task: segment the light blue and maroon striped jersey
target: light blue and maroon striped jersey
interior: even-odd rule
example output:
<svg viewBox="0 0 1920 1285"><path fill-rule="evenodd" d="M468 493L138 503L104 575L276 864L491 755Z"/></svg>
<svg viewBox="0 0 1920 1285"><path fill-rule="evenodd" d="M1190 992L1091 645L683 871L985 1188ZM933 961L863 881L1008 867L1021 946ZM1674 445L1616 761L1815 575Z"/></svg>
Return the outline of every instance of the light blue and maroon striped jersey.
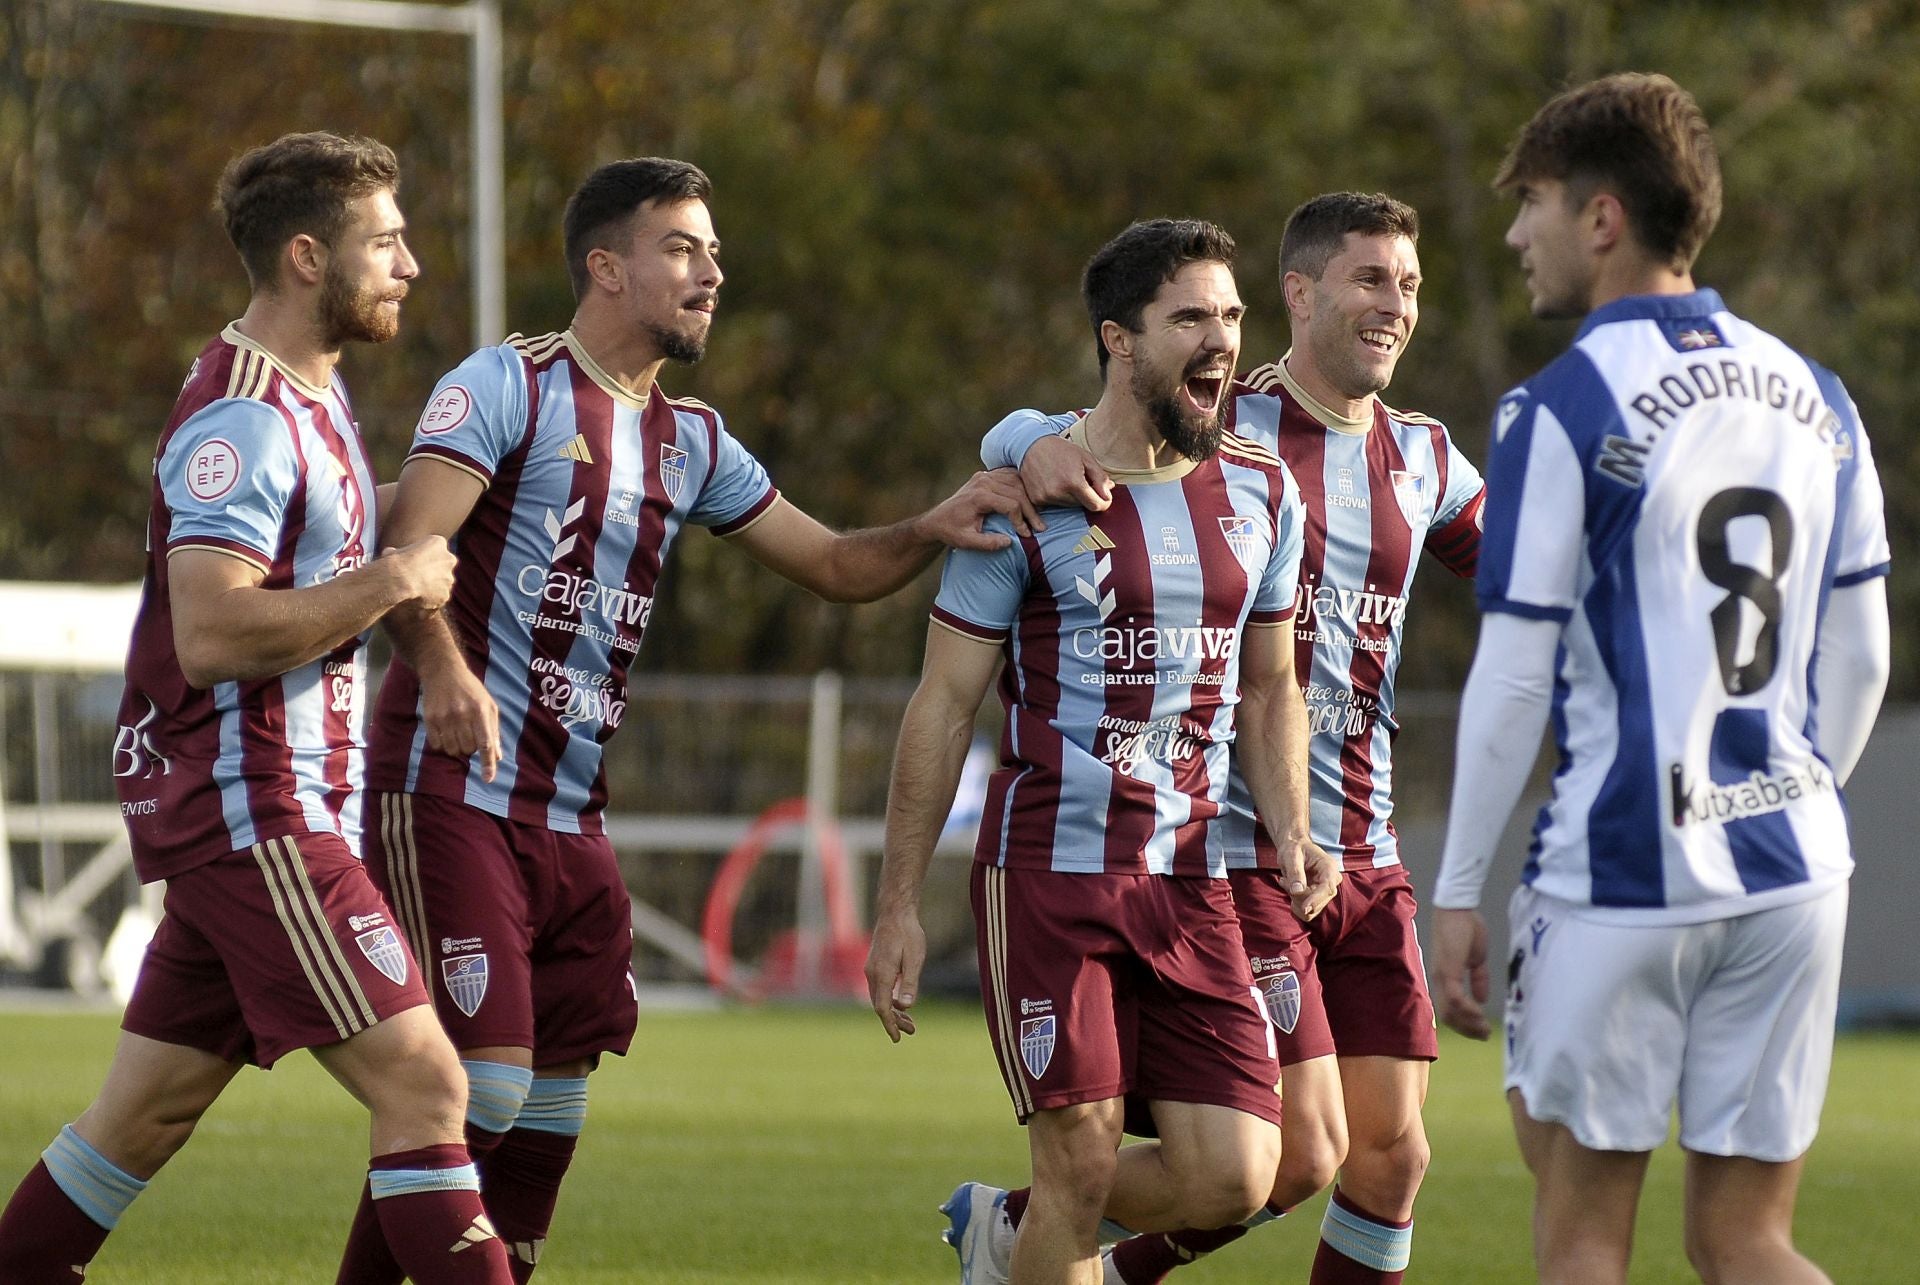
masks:
<svg viewBox="0 0 1920 1285"><path fill-rule="evenodd" d="M1239 652L1245 628L1284 626L1293 614L1303 518L1297 489L1277 456L1231 433L1215 458L1145 473L1115 472L1115 501L1105 513L1047 509L1047 528L994 553L950 553L933 614L939 624L1006 649L999 693L1007 712L1000 767L991 777L975 855L982 863L1062 872L1224 876L1227 852L1220 825L1239 688ZM1055 416L1054 431L1077 433L1074 416ZM1012 533L998 517L990 529Z"/></svg>
<svg viewBox="0 0 1920 1285"><path fill-rule="evenodd" d="M1485 490L1482 478L1438 421L1373 401L1369 417L1345 420L1299 388L1281 362L1259 367L1243 378L1234 403L1233 429L1275 450L1294 472L1307 511L1305 545L1295 621L1296 661L1308 709L1311 769L1310 835L1350 871L1398 865L1398 840L1393 825L1392 746L1399 727L1394 715L1395 677L1401 654L1404 619L1423 547L1454 574L1471 577L1476 567ZM1256 822L1250 796L1237 776L1231 794L1230 848L1235 866L1265 865L1271 839Z"/></svg>
<svg viewBox="0 0 1920 1285"><path fill-rule="evenodd" d="M718 412L696 401L671 399L654 387L644 400L634 397L597 366L570 331L479 350L442 380L418 425L409 459L431 458L471 473L487 486L456 538L459 567L448 611L470 661L499 706L502 744L496 780L484 782L476 763L427 749L417 675L397 659L382 687L375 718L369 776L374 788L427 793L460 800L515 821L568 833L601 833L606 794L601 748L624 720L628 670L641 644L670 544L689 521L724 535L746 529L779 498L760 463L727 433Z"/></svg>
<svg viewBox="0 0 1920 1285"><path fill-rule="evenodd" d="M1435 420L1375 403L1369 418L1345 420L1301 390L1279 362L1258 368L1236 383L1232 430L1282 458L1299 487L1305 510L1304 541L1295 611L1296 667L1306 700L1310 733L1310 834L1348 870L1391 866L1400 860L1391 818L1394 681L1412 580L1423 547L1457 575L1470 576L1476 566L1484 488L1480 475ZM1269 836L1257 822L1249 792L1236 770L1230 783L1225 831L1230 866L1271 867L1276 859ZM982 447L987 467L1014 465L1037 438L1059 430L1028 411L996 425Z"/></svg>
<svg viewBox="0 0 1920 1285"><path fill-rule="evenodd" d="M364 635L283 675L195 690L185 680L176 655L169 592L168 555L183 550L208 550L240 559L262 572L264 589L312 588L363 564L376 545L374 483L342 381L336 372L327 388L307 384L230 325L195 360L156 450L143 596L131 640L111 766L139 877L149 883L289 833L331 832L359 850L365 677Z"/></svg>

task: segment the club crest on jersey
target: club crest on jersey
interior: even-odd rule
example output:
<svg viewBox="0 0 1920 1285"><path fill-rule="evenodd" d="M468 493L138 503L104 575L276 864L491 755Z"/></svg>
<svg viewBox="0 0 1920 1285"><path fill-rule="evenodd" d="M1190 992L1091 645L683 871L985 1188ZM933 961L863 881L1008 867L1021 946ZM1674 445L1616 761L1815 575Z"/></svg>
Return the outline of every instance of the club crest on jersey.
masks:
<svg viewBox="0 0 1920 1285"><path fill-rule="evenodd" d="M1302 1000L1300 984L1296 973L1290 969L1260 981L1261 998L1271 1023L1286 1034L1293 1034L1300 1014Z"/></svg>
<svg viewBox="0 0 1920 1285"><path fill-rule="evenodd" d="M1022 1020L1020 1031L1020 1051L1023 1064L1031 1077L1037 1080L1042 1077L1050 1064L1056 1042L1057 1019L1051 1015Z"/></svg>
<svg viewBox="0 0 1920 1285"><path fill-rule="evenodd" d="M1696 317L1678 321L1667 321L1661 325L1670 344L1676 351L1689 352L1725 347L1726 339L1710 319Z"/></svg>
<svg viewBox="0 0 1920 1285"><path fill-rule="evenodd" d="M1254 518L1242 515L1218 518L1219 526L1230 550L1245 569L1250 572L1255 569L1259 557L1262 533L1259 525Z"/></svg>
<svg viewBox="0 0 1920 1285"><path fill-rule="evenodd" d="M369 962L391 981L398 985L406 983L408 973L408 957L397 935L389 925L358 934L354 940Z"/></svg>
<svg viewBox="0 0 1920 1285"><path fill-rule="evenodd" d="M660 450L660 473L663 488L669 500L677 503L683 491L686 475L687 451L663 443Z"/></svg>
<svg viewBox="0 0 1920 1285"><path fill-rule="evenodd" d="M483 1001L487 988L489 973L488 954L480 954L443 959L441 965L443 980L449 995L461 1012L468 1017L474 1016Z"/></svg>
<svg viewBox="0 0 1920 1285"><path fill-rule="evenodd" d="M1417 472L1393 470L1389 474L1400 509L1410 527L1419 527L1425 516L1425 477Z"/></svg>

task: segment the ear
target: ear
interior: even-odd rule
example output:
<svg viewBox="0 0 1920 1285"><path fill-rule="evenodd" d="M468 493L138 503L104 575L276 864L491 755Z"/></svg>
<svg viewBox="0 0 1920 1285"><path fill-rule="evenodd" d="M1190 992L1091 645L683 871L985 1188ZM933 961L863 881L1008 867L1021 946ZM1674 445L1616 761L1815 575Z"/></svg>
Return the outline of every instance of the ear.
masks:
<svg viewBox="0 0 1920 1285"><path fill-rule="evenodd" d="M283 261L296 283L307 286L317 286L324 280L329 256L328 247L308 233L294 235L286 246Z"/></svg>
<svg viewBox="0 0 1920 1285"><path fill-rule="evenodd" d="M1629 227L1624 206L1615 194L1603 190L1595 193L1589 200L1582 217L1591 248L1597 252L1610 252L1628 239Z"/></svg>
<svg viewBox="0 0 1920 1285"><path fill-rule="evenodd" d="M1132 358L1134 345L1138 336L1116 321L1107 320L1102 322L1100 333L1102 341L1108 350L1110 361L1118 360L1130 363Z"/></svg>
<svg viewBox="0 0 1920 1285"><path fill-rule="evenodd" d="M1310 320L1312 313L1312 299L1316 283L1301 272L1294 271L1283 274L1281 281L1284 300L1291 320L1303 322Z"/></svg>
<svg viewBox="0 0 1920 1285"><path fill-rule="evenodd" d="M607 292L617 294L623 291L625 274L624 264L620 258L605 248L596 248L589 251L585 260L590 279Z"/></svg>

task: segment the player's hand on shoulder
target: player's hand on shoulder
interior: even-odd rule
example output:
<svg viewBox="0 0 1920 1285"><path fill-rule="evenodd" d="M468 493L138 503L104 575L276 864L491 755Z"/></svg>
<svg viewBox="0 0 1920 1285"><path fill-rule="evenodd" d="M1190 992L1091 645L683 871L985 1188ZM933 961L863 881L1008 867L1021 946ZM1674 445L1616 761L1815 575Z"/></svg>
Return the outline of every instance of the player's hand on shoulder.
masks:
<svg viewBox="0 0 1920 1285"><path fill-rule="evenodd" d="M479 755L483 778L490 783L495 778L500 745L498 706L482 682L461 660L430 676L421 674L423 716L429 749L463 759Z"/></svg>
<svg viewBox="0 0 1920 1285"><path fill-rule="evenodd" d="M1490 992L1487 962L1487 938L1484 920L1477 910L1435 908L1432 912L1430 965L1436 988L1435 1000L1440 1019L1453 1030L1476 1040L1486 1040L1492 1030L1484 1006Z"/></svg>
<svg viewBox="0 0 1920 1285"><path fill-rule="evenodd" d="M910 1011L917 998L918 986L926 955L925 933L915 914L882 914L876 918L865 970L871 1004L891 1041L898 1043L902 1036L915 1033L916 1027Z"/></svg>
<svg viewBox="0 0 1920 1285"><path fill-rule="evenodd" d="M1083 508L1095 512L1107 510L1112 501L1112 482L1106 471L1089 452L1062 436L1051 436L1040 440L1028 449L1021 462L1019 473L1027 493L1036 504Z"/></svg>
<svg viewBox="0 0 1920 1285"><path fill-rule="evenodd" d="M435 534L400 548L386 548L380 555L382 560L391 560L392 569L398 577L403 600L417 603L424 610L436 610L450 597L457 560L442 536Z"/></svg>
<svg viewBox="0 0 1920 1285"><path fill-rule="evenodd" d="M1006 535L984 530L985 519L994 514L1004 515L1019 534L1025 537L1045 528L1015 469L997 469L975 473L958 491L926 514L922 521L922 534L951 548L991 552L1006 548L1012 542Z"/></svg>

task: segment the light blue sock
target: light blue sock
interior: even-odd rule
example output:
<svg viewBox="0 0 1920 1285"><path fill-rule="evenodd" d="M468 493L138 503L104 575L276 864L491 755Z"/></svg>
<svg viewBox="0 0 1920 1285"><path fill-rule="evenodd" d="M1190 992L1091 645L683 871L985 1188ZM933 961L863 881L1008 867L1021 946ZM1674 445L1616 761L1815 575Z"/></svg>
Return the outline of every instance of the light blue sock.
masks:
<svg viewBox="0 0 1920 1285"><path fill-rule="evenodd" d="M512 1127L528 1096L533 1080L532 1068L462 1058L461 1064L467 1075L468 1089L467 1124L491 1134L504 1134Z"/></svg>
<svg viewBox="0 0 1920 1285"><path fill-rule="evenodd" d="M1323 1221L1321 1241L1345 1257L1380 1272L1404 1272L1410 1261L1412 1226L1398 1227L1379 1223L1347 1208L1336 1198L1330 1198Z"/></svg>
<svg viewBox="0 0 1920 1285"><path fill-rule="evenodd" d="M41 1155L49 1174L67 1197L95 1223L111 1231L129 1205L148 1185L146 1181L134 1177L115 1166L76 1133L69 1124Z"/></svg>
<svg viewBox="0 0 1920 1285"><path fill-rule="evenodd" d="M587 1077L572 1078L535 1078L514 1124L518 1128L553 1134L578 1136L583 1132L587 1102Z"/></svg>

